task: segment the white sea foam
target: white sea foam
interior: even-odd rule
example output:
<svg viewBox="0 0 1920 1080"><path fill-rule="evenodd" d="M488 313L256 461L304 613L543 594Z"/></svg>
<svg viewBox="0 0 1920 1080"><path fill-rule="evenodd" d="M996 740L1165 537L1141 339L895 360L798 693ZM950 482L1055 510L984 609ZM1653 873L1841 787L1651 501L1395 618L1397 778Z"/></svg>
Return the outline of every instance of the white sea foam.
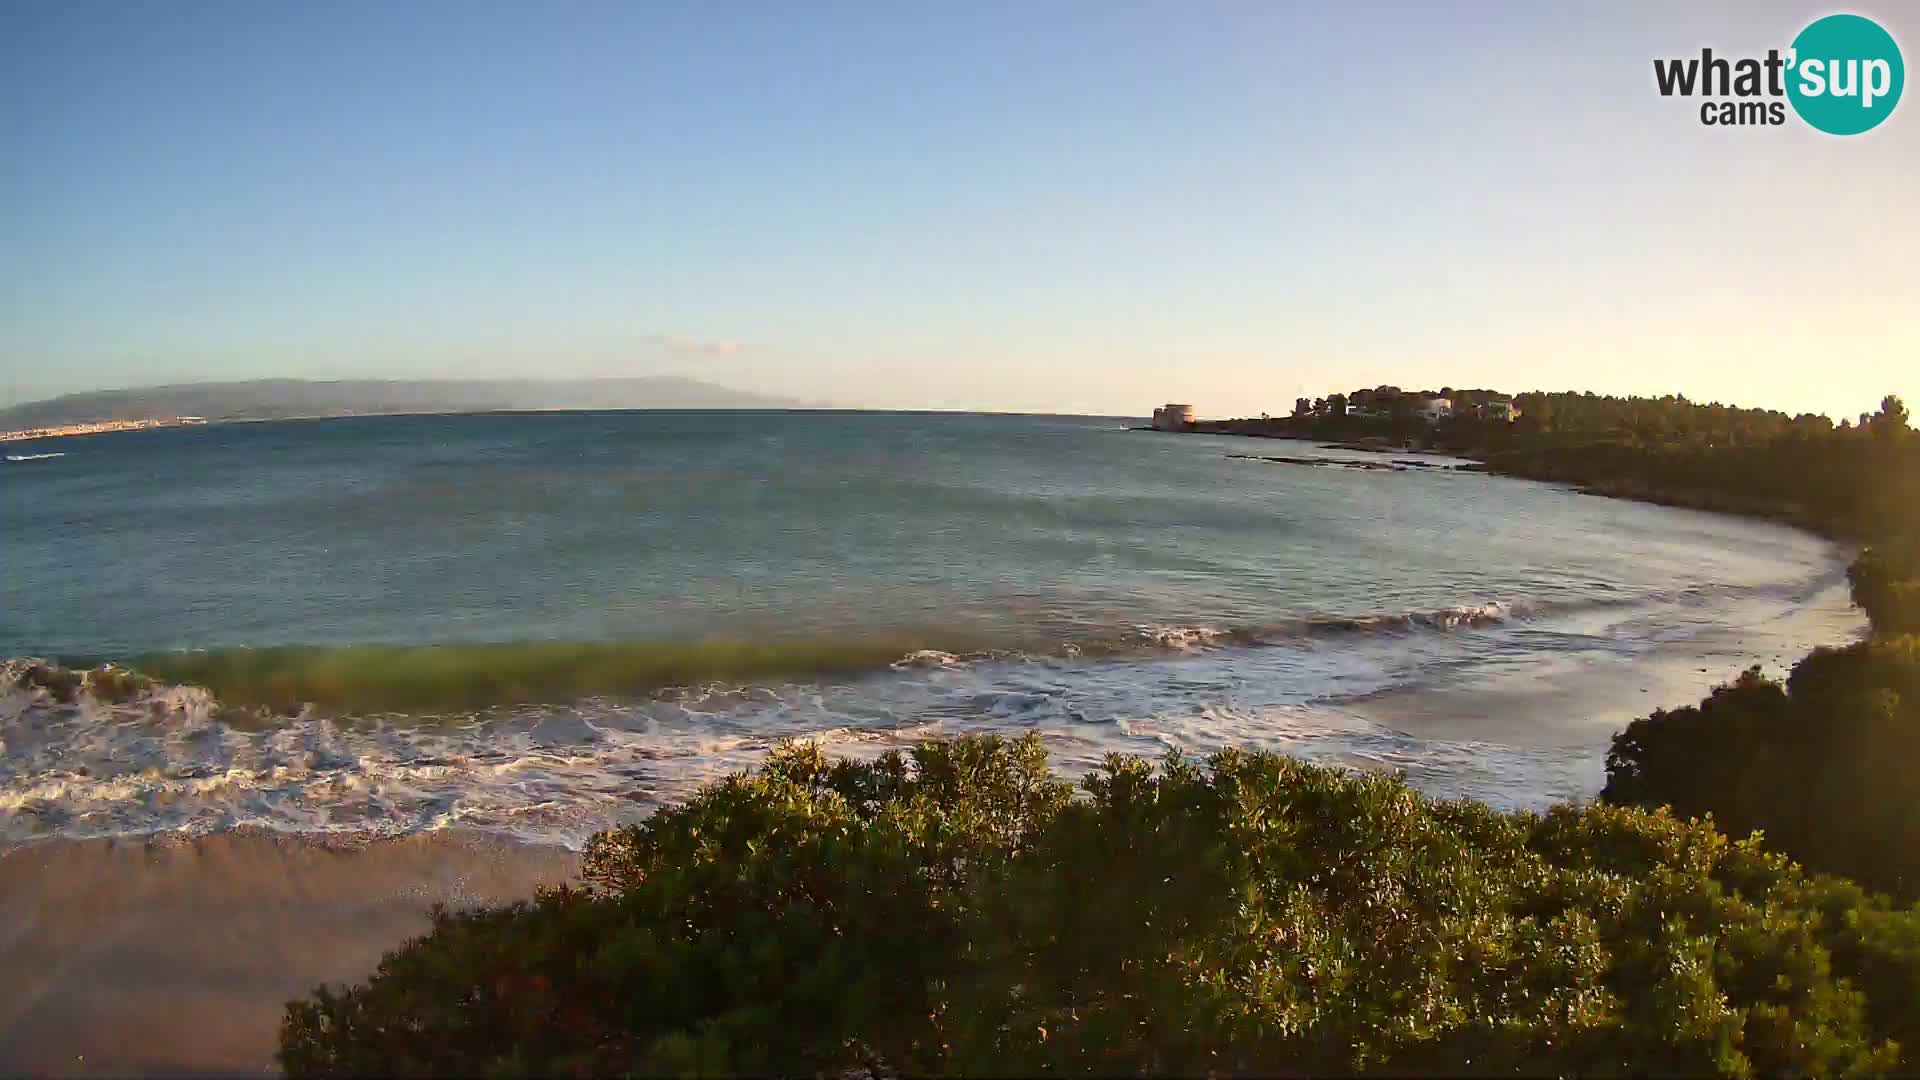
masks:
<svg viewBox="0 0 1920 1080"><path fill-rule="evenodd" d="M1812 598L1759 596L1706 608L1679 602L1524 621L1504 608L1459 608L1457 625L1472 632L1278 637L1258 644L1202 626L1142 626L1138 635L1165 647L1090 658L916 654L890 669L846 680L681 688L638 700L504 707L448 716L229 716L204 689L160 685L115 704L83 689L69 703L27 678L23 661L0 666L0 844L44 837L218 831L247 825L299 831L398 834L464 825L574 846L609 824L631 822L721 776L753 767L780 739L814 738L832 753L865 758L930 739L982 732L1042 735L1058 768L1071 776L1093 768L1110 752L1203 754L1229 746L1260 748L1354 768L1396 770L1427 792L1529 809L1595 795L1613 722L1581 724L1581 710L1616 716L1629 689L1599 678L1606 702L1577 697L1552 703L1557 725L1493 716L1400 728L1368 703L1387 695L1417 701L1426 693L1474 702L1478 685L1506 678L1505 696L1486 696L1488 710L1512 709L1513 673L1658 659L1704 689L1764 653L1789 657L1836 638L1853 617L1838 587Z"/></svg>
<svg viewBox="0 0 1920 1080"><path fill-rule="evenodd" d="M910 652L892 665L895 670L907 670L917 668L950 668L962 666L966 661L958 655L938 650L926 649Z"/></svg>
<svg viewBox="0 0 1920 1080"><path fill-rule="evenodd" d="M1203 626L1169 626L1143 625L1136 628L1136 633L1140 639L1157 646L1175 649L1190 649L1213 645L1224 639L1228 632L1222 628Z"/></svg>

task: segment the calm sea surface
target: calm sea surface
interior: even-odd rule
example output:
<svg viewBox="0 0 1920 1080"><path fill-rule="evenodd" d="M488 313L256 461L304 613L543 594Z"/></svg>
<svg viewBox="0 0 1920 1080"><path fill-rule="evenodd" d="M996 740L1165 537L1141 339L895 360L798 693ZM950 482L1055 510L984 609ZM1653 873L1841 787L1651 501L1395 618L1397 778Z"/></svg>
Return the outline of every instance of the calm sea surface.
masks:
<svg viewBox="0 0 1920 1080"><path fill-rule="evenodd" d="M1525 807L1594 794L1607 738L1623 714L1656 706L1624 672L1685 670L1699 690L1745 666L1853 634L1836 550L1811 536L1765 524L1584 496L1560 488L1469 473L1312 468L1229 458L1238 452L1386 461L1305 444L1125 431L1125 420L955 415L642 412L385 418L210 426L10 444L8 453L64 456L0 465L0 656L122 661L161 671L209 661L251 687L335 688L352 705L240 717L205 690L177 687L119 705L0 690L0 843L46 836L209 830L252 824L299 830L399 832L461 824L569 843L751 762L778 738L807 735L856 755L962 730L1040 731L1069 770L1116 751L1262 746L1359 767L1397 767L1427 791ZM1514 713L1545 678L1573 687L1537 725ZM1422 696L1447 700L1450 721L1422 728Z"/></svg>

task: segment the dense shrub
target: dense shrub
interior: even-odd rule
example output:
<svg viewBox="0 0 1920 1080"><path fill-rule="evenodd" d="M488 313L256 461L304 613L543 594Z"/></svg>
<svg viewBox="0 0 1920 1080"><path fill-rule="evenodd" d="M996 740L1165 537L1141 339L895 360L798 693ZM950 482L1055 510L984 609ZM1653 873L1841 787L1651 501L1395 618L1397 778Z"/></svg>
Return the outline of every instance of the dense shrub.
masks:
<svg viewBox="0 0 1920 1080"><path fill-rule="evenodd" d="M1820 1074L1912 1068L1920 974L1920 915L1832 879L1813 879L1752 841L1732 843L1707 824L1611 805L1527 815L1423 798L1393 778L1350 775L1268 754L1218 753L1206 765L1114 758L1072 797L1033 738L933 744L871 763L827 762L815 747L784 747L756 774L733 777L638 826L596 836L583 863L583 882L501 910L437 915L431 933L388 956L368 983L290 1004L280 1054L289 1074L824 1072L863 1066L915 1073L1553 1073Z"/></svg>
<svg viewBox="0 0 1920 1080"><path fill-rule="evenodd" d="M1853 601L1866 613L1878 633L1885 635L1920 634L1920 537L1902 537L1877 544L1863 552L1848 571Z"/></svg>
<svg viewBox="0 0 1920 1080"><path fill-rule="evenodd" d="M1768 844L1821 871L1841 874L1907 899L1920 898L1920 656L1920 640L1910 636L1815 652L1797 665L1786 687L1750 671L1697 706L1657 712L1633 723L1613 740L1604 800L1649 808L1666 805L1682 816L1710 814L1733 834L1763 830Z"/></svg>

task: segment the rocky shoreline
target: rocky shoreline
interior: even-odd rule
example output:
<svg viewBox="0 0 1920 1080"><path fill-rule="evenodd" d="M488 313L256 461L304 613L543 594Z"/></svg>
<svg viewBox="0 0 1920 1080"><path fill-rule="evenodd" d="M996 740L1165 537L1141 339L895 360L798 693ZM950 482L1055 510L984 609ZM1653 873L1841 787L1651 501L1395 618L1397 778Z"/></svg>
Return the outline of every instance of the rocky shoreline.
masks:
<svg viewBox="0 0 1920 1080"><path fill-rule="evenodd" d="M1463 471L1485 471L1485 467L1475 462L1453 465L1407 459L1393 459L1389 462L1347 461L1329 458L1314 458L1244 454L1226 454L1225 458L1312 467L1325 467L1367 471L1405 472L1410 471L1448 472Z"/></svg>

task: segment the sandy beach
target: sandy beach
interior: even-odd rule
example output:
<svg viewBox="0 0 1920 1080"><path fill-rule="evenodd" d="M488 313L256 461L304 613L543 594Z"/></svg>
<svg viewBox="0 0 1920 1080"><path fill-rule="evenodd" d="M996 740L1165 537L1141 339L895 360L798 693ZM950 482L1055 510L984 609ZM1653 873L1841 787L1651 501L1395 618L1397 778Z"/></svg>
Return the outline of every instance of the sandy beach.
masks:
<svg viewBox="0 0 1920 1080"><path fill-rule="evenodd" d="M53 841L0 850L0 1073L87 1075L168 1072L262 1073L275 1071L273 1056L283 1004L320 983L363 979L386 951L424 930L433 903L466 906L506 902L571 877L577 859L567 849L516 844L473 834L446 832L370 842L249 832L181 839Z"/></svg>

